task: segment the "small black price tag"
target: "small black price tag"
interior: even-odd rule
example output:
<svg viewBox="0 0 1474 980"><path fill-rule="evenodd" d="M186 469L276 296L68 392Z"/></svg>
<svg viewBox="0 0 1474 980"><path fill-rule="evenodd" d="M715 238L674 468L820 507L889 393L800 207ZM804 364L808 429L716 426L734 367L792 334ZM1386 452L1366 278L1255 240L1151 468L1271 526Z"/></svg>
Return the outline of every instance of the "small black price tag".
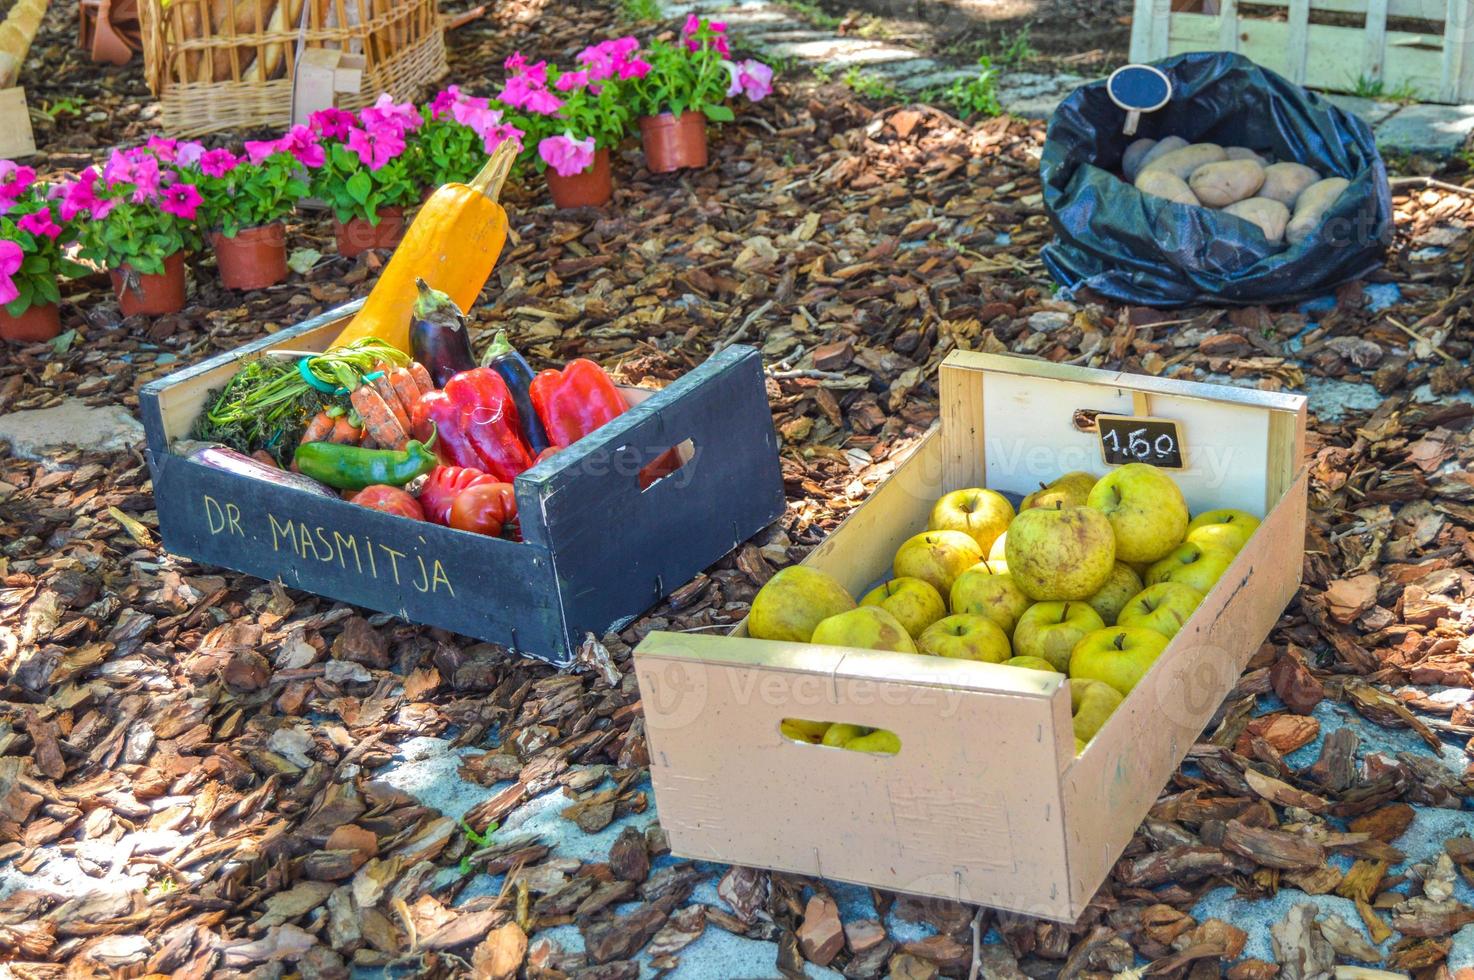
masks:
<svg viewBox="0 0 1474 980"><path fill-rule="evenodd" d="M1167 419L1130 416L1100 415L1095 418L1105 464L1120 465L1137 462L1168 469L1182 469L1184 465L1184 449L1178 423Z"/></svg>

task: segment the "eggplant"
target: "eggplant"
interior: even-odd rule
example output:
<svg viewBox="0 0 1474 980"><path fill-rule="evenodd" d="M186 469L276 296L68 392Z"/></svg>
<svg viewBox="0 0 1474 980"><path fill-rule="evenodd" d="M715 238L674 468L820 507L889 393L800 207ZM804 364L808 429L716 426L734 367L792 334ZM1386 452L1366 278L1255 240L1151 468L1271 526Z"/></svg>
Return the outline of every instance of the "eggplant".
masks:
<svg viewBox="0 0 1474 980"><path fill-rule="evenodd" d="M518 413L519 427L524 440L535 458L552 444L543 423L531 400L529 390L535 373L521 353L511 344L504 331L499 331L482 356L482 366L493 369L506 383Z"/></svg>
<svg viewBox="0 0 1474 980"><path fill-rule="evenodd" d="M437 388L441 388L456 374L477 367L467 329L467 317L447 294L428 285L421 277L415 281L420 292L413 308L410 332L411 351L414 359L426 368Z"/></svg>
<svg viewBox="0 0 1474 980"><path fill-rule="evenodd" d="M320 482L301 474L270 466L227 446L213 443L182 442L175 445L175 453L187 459L212 468L247 478L262 480L283 487L301 490L318 496L341 500L338 493Z"/></svg>

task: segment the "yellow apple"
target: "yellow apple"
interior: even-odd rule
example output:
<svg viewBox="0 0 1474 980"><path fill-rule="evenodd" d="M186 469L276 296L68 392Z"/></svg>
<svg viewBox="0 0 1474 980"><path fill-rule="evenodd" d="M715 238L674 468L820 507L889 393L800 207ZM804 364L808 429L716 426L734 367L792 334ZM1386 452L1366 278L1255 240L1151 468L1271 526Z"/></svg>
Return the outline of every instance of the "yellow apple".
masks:
<svg viewBox="0 0 1474 980"><path fill-rule="evenodd" d="M1260 524L1259 519L1244 511L1231 509L1217 509L1201 513L1189 523L1186 540L1201 545L1215 545L1236 553L1240 550Z"/></svg>
<svg viewBox="0 0 1474 980"><path fill-rule="evenodd" d="M829 726L821 740L822 745L832 747L842 747L849 741L865 734L868 730L860 726L846 723L834 723Z"/></svg>
<svg viewBox="0 0 1474 980"><path fill-rule="evenodd" d="M1096 482L1096 477L1084 471L1073 471L1065 474L1048 484L1040 484L1040 489L1029 494L1022 501L1020 510L1030 509L1035 507L1080 506L1085 504L1089 493Z"/></svg>
<svg viewBox="0 0 1474 980"><path fill-rule="evenodd" d="M1153 629L1170 640L1188 620L1203 598L1202 592L1180 582L1164 581L1147 587L1131 599L1118 617L1117 624L1123 626L1137 626Z"/></svg>
<svg viewBox="0 0 1474 980"><path fill-rule="evenodd" d="M997 562L1005 562L1006 542L1007 533L1005 530L993 543L988 552L986 560L991 564Z"/></svg>
<svg viewBox="0 0 1474 980"><path fill-rule="evenodd" d="M1037 603L1027 609L1019 619L1012 636L1012 644L1015 655L1038 657L1052 665L1052 669L1063 673L1067 670L1071 653L1080 640L1089 633L1105 628L1102 618L1089 604L1079 601L1048 601Z"/></svg>
<svg viewBox="0 0 1474 980"><path fill-rule="evenodd" d="M1107 683L1122 695L1127 695L1147 672L1167 645L1167 639L1157 632L1143 627L1118 626L1096 631L1083 638L1072 653L1069 668L1069 677L1098 680Z"/></svg>
<svg viewBox="0 0 1474 980"><path fill-rule="evenodd" d="M825 573L800 565L794 565L778 571L759 591L752 602L748 620L748 635L759 639L809 642L815 626L828 617L855 608L855 601L837 581Z"/></svg>
<svg viewBox="0 0 1474 980"><path fill-rule="evenodd" d="M950 530L925 531L912 537L902 544L895 556L893 567L895 577L910 577L919 578L929 583L942 595L949 595L953 584L961 573L982 559L983 551L971 536L963 532Z"/></svg>
<svg viewBox="0 0 1474 980"><path fill-rule="evenodd" d="M950 607L953 613L967 613L985 615L1007 634L1011 635L1019 618L1032 602L1018 587L1010 574L998 568L1003 564L984 561L976 564L959 576L950 593Z"/></svg>
<svg viewBox="0 0 1474 980"><path fill-rule="evenodd" d="M951 615L934 623L918 638L917 645L919 652L933 656L1000 663L1012 656L1008 636L988 617L977 614L960 613Z"/></svg>
<svg viewBox="0 0 1474 980"><path fill-rule="evenodd" d="M947 614L947 607L943 598L931 584L918 578L903 577L890 580L867 593L861 600L860 606L880 606L893 614L913 639L933 623Z"/></svg>
<svg viewBox="0 0 1474 980"><path fill-rule="evenodd" d="M1014 506L1003 496L995 491L979 488L969 488L948 493L937 501L931 513L928 528L934 530L956 530L970 535L985 555L997 537L1003 533L1014 516Z"/></svg>
<svg viewBox="0 0 1474 980"><path fill-rule="evenodd" d="M864 606L826 618L814 628L811 638L813 644L915 653L916 647L909 634L890 612L879 606Z"/></svg>
<svg viewBox="0 0 1474 980"><path fill-rule="evenodd" d="M783 735L791 740L803 742L810 744L820 744L831 723L791 718L785 718L780 721L780 730Z"/></svg>
<svg viewBox="0 0 1474 980"><path fill-rule="evenodd" d="M1088 497L1088 506L1105 514L1114 530L1117 559L1127 562L1157 561L1165 556L1185 538L1188 522L1188 509L1182 493L1170 476L1160 468L1140 463L1128 463L1108 473L1095 484Z"/></svg>
<svg viewBox="0 0 1474 980"><path fill-rule="evenodd" d="M1089 742L1124 700L1122 695L1108 684L1094 680L1073 677L1070 682L1073 728L1078 747L1077 754L1083 746L1078 744Z"/></svg>
<svg viewBox="0 0 1474 980"><path fill-rule="evenodd" d="M1176 582L1189 586L1206 595L1234 560L1235 553L1213 545L1204 546L1191 542L1184 542L1165 557L1151 566L1146 577L1147 583Z"/></svg>
<svg viewBox="0 0 1474 980"><path fill-rule="evenodd" d="M874 729L865 734L852 738L843 744L844 750L866 752L891 755L896 754L900 748L900 740L894 732L883 729Z"/></svg>
<svg viewBox="0 0 1474 980"><path fill-rule="evenodd" d="M1110 577L1115 561L1115 540L1110 523L1100 512L1087 507L1061 507L1055 508L1032 508L1021 513L1010 526L1006 544L1006 561L1014 581L1025 594L1036 600L1085 599L1094 594Z"/></svg>
<svg viewBox="0 0 1474 980"><path fill-rule="evenodd" d="M1120 612L1128 600L1142 590L1144 584L1139 574L1130 566L1117 560L1110 576L1102 587L1085 601L1099 614L1105 625L1114 625Z"/></svg>
<svg viewBox="0 0 1474 980"><path fill-rule="evenodd" d="M1048 661L1036 656L1016 656L1004 661L1004 665L1053 673L1062 673Z"/></svg>

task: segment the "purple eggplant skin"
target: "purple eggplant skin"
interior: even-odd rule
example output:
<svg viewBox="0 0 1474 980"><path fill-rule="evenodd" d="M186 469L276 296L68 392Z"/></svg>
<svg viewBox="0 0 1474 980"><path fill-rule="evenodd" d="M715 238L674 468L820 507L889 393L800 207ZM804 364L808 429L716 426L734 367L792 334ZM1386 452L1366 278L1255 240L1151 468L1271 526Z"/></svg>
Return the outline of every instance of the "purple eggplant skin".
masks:
<svg viewBox="0 0 1474 980"><path fill-rule="evenodd" d="M410 331L411 354L429 372L436 387L441 389L455 375L477 366L466 325L467 318L448 295L431 287L422 279L416 279L419 295L413 308Z"/></svg>
<svg viewBox="0 0 1474 980"><path fill-rule="evenodd" d="M325 485L304 475L270 466L226 446L210 443L194 443L178 448L182 450L179 454L190 460L215 469L252 479L264 480L279 486L300 490L318 496L340 500L338 493Z"/></svg>

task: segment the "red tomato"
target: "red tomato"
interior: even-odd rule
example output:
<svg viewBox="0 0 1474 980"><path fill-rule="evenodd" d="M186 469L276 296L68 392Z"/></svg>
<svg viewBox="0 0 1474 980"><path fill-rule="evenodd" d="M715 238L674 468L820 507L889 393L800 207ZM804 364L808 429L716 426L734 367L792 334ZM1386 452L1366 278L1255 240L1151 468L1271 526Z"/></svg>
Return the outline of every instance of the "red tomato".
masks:
<svg viewBox="0 0 1474 980"><path fill-rule="evenodd" d="M469 487L497 483L490 475L473 468L440 465L432 469L419 492L419 501L428 520L441 525L448 525L452 503L456 496Z"/></svg>
<svg viewBox="0 0 1474 980"><path fill-rule="evenodd" d="M449 515L449 525L454 528L499 537L505 525L515 520L517 511L514 488L509 483L475 484L455 496Z"/></svg>
<svg viewBox="0 0 1474 980"><path fill-rule="evenodd" d="M420 504L411 494L401 488L384 485L373 485L363 489L350 499L353 503L383 512L417 520L425 520L425 513Z"/></svg>

